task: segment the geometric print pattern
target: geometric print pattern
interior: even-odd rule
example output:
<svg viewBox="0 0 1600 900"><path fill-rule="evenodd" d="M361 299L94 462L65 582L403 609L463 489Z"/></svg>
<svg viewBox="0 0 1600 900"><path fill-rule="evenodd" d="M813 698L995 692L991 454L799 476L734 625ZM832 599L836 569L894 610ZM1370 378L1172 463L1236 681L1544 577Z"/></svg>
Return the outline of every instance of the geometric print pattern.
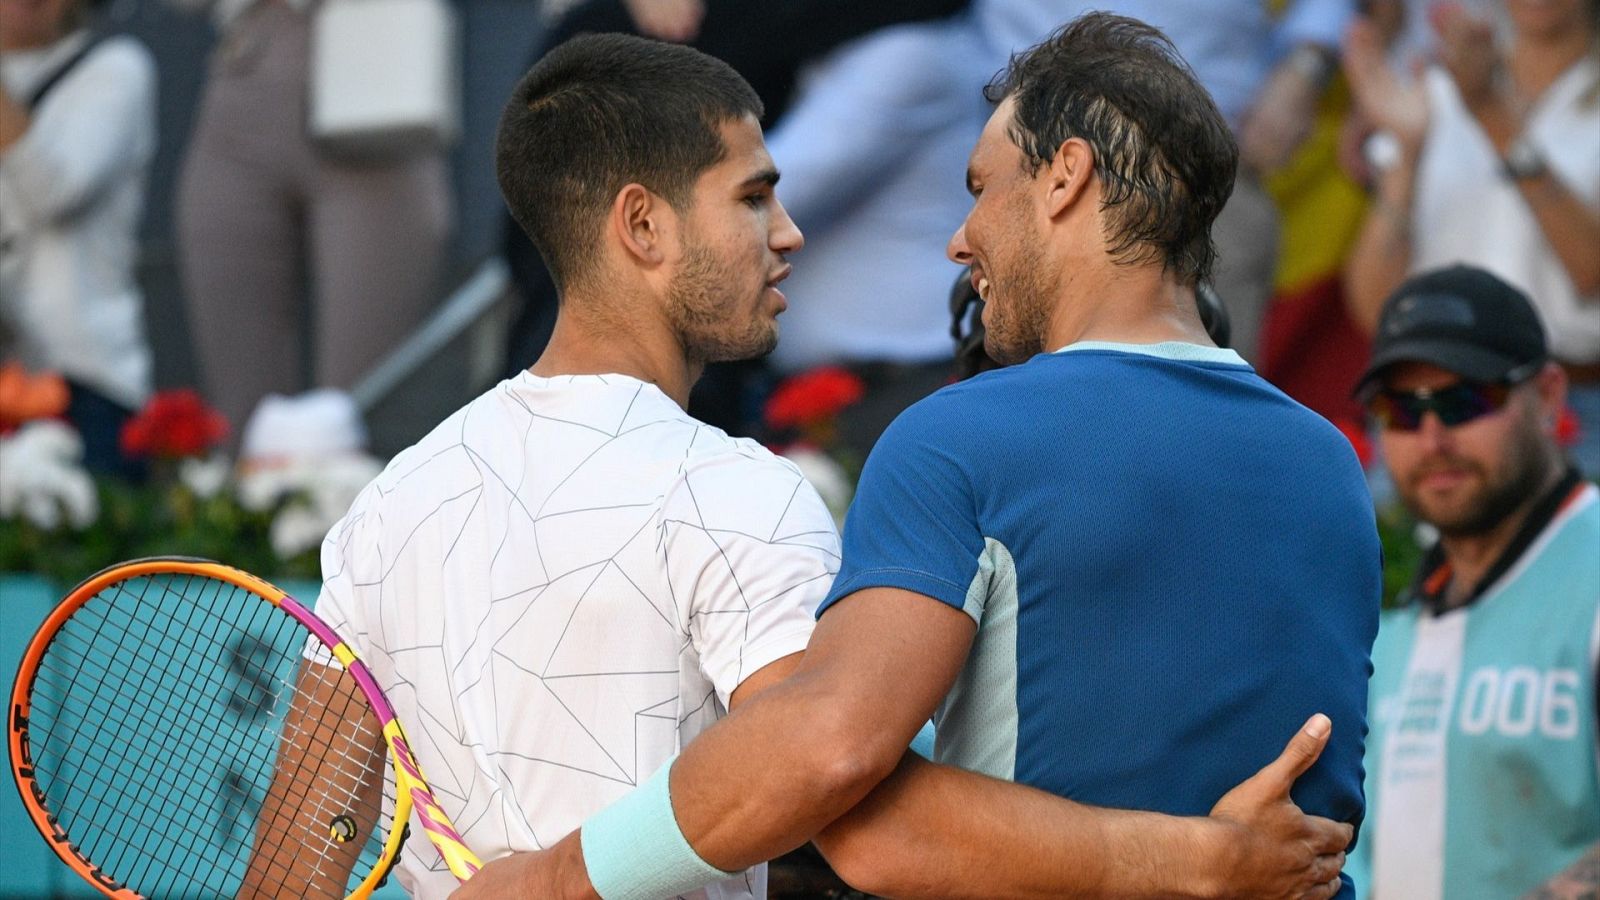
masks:
<svg viewBox="0 0 1600 900"><path fill-rule="evenodd" d="M655 386L621 375L538 377L524 371L480 396L392 460L329 533L322 550L324 584L316 610L353 644L394 704L424 773L468 845L484 859L549 846L650 775L726 711L729 694L751 673L806 646L814 611L839 568L839 540L827 508L794 466L752 441L735 438L691 418ZM414 897L445 897L457 884L430 843L409 840L396 874ZM765 897L764 865L689 896L712 898Z"/></svg>

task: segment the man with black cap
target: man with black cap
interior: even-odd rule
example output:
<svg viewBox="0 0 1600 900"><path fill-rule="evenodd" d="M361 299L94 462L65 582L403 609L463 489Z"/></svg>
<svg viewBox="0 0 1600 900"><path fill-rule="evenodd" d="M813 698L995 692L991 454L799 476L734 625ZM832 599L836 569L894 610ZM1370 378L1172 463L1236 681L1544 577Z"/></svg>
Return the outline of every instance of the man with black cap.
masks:
<svg viewBox="0 0 1600 900"><path fill-rule="evenodd" d="M1368 825L1351 872L1376 898L1519 897L1584 856L1568 877L1582 877L1590 891L1600 888L1600 775L1597 766L1597 652L1600 648L1600 489L1583 481L1559 448L1554 431L1566 394L1565 373L1549 357L1544 334L1527 296L1484 270L1458 266L1415 275L1389 298L1381 315L1372 361L1356 389L1381 433L1383 454L1400 497L1415 516L1439 533L1401 607L1386 614L1374 649L1367 762ZM1361 864L1371 865L1370 880L1359 877Z"/></svg>

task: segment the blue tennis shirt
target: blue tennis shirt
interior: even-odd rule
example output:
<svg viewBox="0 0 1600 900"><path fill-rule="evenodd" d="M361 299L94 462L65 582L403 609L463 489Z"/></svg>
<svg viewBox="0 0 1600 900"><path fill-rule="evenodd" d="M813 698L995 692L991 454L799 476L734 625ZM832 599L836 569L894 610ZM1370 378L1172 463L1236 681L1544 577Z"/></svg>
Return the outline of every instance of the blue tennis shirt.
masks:
<svg viewBox="0 0 1600 900"><path fill-rule="evenodd" d="M1324 711L1335 723L1329 748L1293 790L1301 808L1341 821L1360 823L1367 686L1381 594L1381 555L1369 493L1353 449L1336 428L1261 379L1234 352L1178 343L1140 346L1084 343L944 388L901 414L872 451L845 526L842 568L818 615L857 590L884 585L910 590L966 611L979 625L965 668L937 714L936 759L1095 805L1204 815L1223 794L1273 759L1311 714Z"/></svg>

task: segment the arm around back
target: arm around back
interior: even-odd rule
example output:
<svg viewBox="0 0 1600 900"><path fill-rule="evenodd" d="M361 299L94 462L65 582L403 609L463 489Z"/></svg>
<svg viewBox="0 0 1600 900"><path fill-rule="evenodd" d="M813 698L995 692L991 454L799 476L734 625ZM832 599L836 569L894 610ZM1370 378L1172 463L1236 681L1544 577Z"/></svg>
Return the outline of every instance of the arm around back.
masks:
<svg viewBox="0 0 1600 900"><path fill-rule="evenodd" d="M859 592L824 615L794 676L755 697L687 747L672 770L673 809L686 838L706 861L722 869L740 868L768 859L802 844L858 802L896 767L910 742L948 690L964 662L974 629L971 619L957 610L907 591L885 588Z"/></svg>

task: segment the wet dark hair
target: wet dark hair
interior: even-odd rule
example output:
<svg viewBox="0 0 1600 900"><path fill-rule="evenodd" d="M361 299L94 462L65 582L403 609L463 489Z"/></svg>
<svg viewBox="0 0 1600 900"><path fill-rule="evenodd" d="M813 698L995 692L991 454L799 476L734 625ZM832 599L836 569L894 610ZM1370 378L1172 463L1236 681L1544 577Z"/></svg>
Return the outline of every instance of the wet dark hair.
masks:
<svg viewBox="0 0 1600 900"><path fill-rule="evenodd" d="M687 47L618 34L584 34L560 44L535 64L516 87L501 117L496 147L496 174L508 209L542 255L558 288L584 276L594 260L594 245L603 216L621 187L639 182L679 210L687 208L696 178L726 155L719 126L749 114L759 119L763 106L749 84L725 63Z"/></svg>
<svg viewBox="0 0 1600 900"><path fill-rule="evenodd" d="M1011 58L1009 65L984 91L992 103L1013 97L1014 110L1009 132L1032 172L1051 161L1064 141L1076 136L1090 145L1102 190L1102 206L1113 258L1124 265L1159 261L1187 285L1208 278L1216 256L1209 228L1231 193L1239 157L1236 143L1222 113L1162 32L1138 20L1105 13L1086 13L1056 31L1042 43Z"/></svg>

